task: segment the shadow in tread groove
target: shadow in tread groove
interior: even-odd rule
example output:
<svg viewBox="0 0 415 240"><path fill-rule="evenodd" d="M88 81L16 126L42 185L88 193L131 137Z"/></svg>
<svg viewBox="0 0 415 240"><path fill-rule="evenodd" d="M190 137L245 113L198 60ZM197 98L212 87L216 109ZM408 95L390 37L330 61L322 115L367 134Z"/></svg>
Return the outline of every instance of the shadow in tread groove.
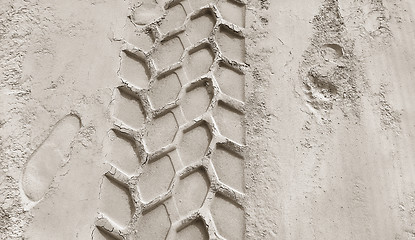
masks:
<svg viewBox="0 0 415 240"><path fill-rule="evenodd" d="M111 235L104 230L99 229L101 228L96 228L93 233L92 239L95 240L118 240L118 238L116 238Z"/></svg>

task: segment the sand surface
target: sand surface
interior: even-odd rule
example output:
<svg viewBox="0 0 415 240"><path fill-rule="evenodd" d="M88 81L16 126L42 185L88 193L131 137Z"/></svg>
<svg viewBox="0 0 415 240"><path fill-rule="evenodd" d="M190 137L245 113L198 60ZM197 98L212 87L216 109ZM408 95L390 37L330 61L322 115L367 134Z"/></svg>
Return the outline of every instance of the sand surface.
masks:
<svg viewBox="0 0 415 240"><path fill-rule="evenodd" d="M410 0L166 0L78 0L70 1L30 0L22 1L0 0L0 239L82 239L145 239L291 239L415 239L415 93L415 3Z"/></svg>

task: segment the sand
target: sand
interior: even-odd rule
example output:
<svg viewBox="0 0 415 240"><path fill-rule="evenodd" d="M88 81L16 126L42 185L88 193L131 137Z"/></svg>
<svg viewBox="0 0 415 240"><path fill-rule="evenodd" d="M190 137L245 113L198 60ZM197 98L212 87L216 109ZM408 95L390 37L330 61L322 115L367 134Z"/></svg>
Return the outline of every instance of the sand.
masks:
<svg viewBox="0 0 415 240"><path fill-rule="evenodd" d="M415 4L408 0L321 0L299 1L277 0L148 0L108 1L104 0L70 1L33 0L21 1L1 0L0 21L1 112L0 117L0 239L308 239L415 239L414 219L415 197L415 94L415 47Z"/></svg>

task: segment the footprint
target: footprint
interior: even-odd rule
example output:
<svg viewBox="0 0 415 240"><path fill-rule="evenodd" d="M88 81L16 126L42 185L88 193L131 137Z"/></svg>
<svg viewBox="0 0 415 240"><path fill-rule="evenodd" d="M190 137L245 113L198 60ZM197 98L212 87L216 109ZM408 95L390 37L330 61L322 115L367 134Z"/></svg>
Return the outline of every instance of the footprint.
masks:
<svg viewBox="0 0 415 240"><path fill-rule="evenodd" d="M70 145L81 126L81 121L78 116L71 114L66 116L58 122L56 124L47 138L29 158L24 169L21 183L23 191L28 199L33 202L37 202L42 199L49 188L54 178L62 163L63 163L69 160Z"/></svg>

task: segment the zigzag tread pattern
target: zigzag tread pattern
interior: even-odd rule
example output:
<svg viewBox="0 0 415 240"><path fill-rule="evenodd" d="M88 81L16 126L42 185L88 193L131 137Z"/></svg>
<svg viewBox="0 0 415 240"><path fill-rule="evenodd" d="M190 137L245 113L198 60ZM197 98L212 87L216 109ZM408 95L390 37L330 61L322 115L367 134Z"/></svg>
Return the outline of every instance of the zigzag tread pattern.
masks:
<svg viewBox="0 0 415 240"><path fill-rule="evenodd" d="M102 203L95 223L97 232L106 239L244 239L245 232L244 213L245 198L244 189L245 123L244 74L248 67L245 63L245 2L241 0L171 0L166 3L159 17L143 13L143 9L155 7L145 4L133 9L126 28L132 31L123 39L118 73L121 83L114 91L113 101L110 107L113 124L103 145L105 162L109 168L103 176L99 197Z"/></svg>

